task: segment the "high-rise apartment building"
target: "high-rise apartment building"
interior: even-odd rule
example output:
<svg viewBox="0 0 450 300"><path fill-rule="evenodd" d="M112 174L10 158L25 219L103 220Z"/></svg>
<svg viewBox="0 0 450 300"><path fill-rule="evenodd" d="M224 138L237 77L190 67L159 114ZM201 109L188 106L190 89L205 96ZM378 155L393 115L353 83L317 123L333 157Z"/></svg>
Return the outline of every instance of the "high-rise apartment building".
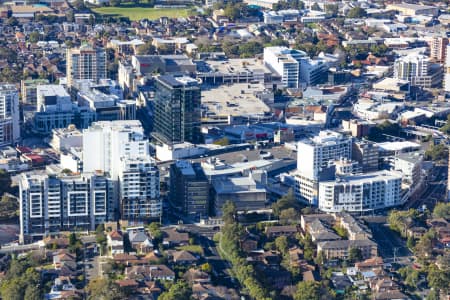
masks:
<svg viewBox="0 0 450 300"><path fill-rule="evenodd" d="M197 143L202 142L201 128L201 91L197 81L190 77L185 76L177 77L170 75L164 75L156 78L155 107L154 127L153 136L159 141L169 145L186 142Z"/></svg>
<svg viewBox="0 0 450 300"><path fill-rule="evenodd" d="M337 160L344 159L350 159L352 151L352 139L339 133L327 130L328 131L321 131L318 136L312 138L300 141L297 148L298 157L297 162L297 173L295 177L296 181L295 191L297 197L312 204L317 204L318 198L319 180L326 178L333 178L336 169L331 168L332 164Z"/></svg>
<svg viewBox="0 0 450 300"><path fill-rule="evenodd" d="M449 41L447 37L438 37L436 36L431 39L429 43L430 47L430 57L433 61L441 63L445 61L446 55L446 48L449 43Z"/></svg>
<svg viewBox="0 0 450 300"><path fill-rule="evenodd" d="M107 121L95 122L87 129L83 130L83 172L92 172L99 170L110 173L112 178L117 179L120 171L120 161L125 158L140 157L145 157L149 156L149 145L148 141L145 137L141 123L137 120L130 120L126 121Z"/></svg>
<svg viewBox="0 0 450 300"><path fill-rule="evenodd" d="M373 142L364 140L353 143L352 152L352 159L358 162L363 172L370 172L378 170L379 160L379 153L378 146Z"/></svg>
<svg viewBox="0 0 450 300"><path fill-rule="evenodd" d="M2 84L0 87L0 146L8 145L15 143L20 139L19 104L19 97L18 92L15 86L11 84Z"/></svg>
<svg viewBox="0 0 450 300"><path fill-rule="evenodd" d="M446 48L446 56L444 64L444 89L446 92L450 92L450 45L447 45Z"/></svg>
<svg viewBox="0 0 450 300"><path fill-rule="evenodd" d="M159 171L153 159L148 156L143 156L138 158L125 158L118 162L121 166L119 175L121 215L121 218L132 222L134 221L139 222L151 219L158 219L161 217L162 205L160 198L160 192Z"/></svg>
<svg viewBox="0 0 450 300"><path fill-rule="evenodd" d="M281 76L282 83L284 87L291 88L300 88L300 75L301 61L303 58L307 58L307 54L305 52L298 50L290 49L286 47L265 47L264 50L264 64L273 71L274 71Z"/></svg>
<svg viewBox="0 0 450 300"><path fill-rule="evenodd" d="M402 204L401 190L402 174L394 171L379 171L370 173L354 175L340 176L338 180L319 182L319 209L326 212L340 212L344 211L351 212L364 212L396 206Z"/></svg>
<svg viewBox="0 0 450 300"><path fill-rule="evenodd" d="M85 44L78 48L67 49L66 59L67 67L66 66L67 78L67 82L70 87L75 79L91 79L97 81L100 79L103 79L107 77L106 71L107 61L106 53L105 49L101 48L94 47L88 44Z"/></svg>
<svg viewBox="0 0 450 300"><path fill-rule="evenodd" d="M196 220L207 217L209 212L209 182L200 164L182 160L180 160L171 165L170 170L170 196L171 202L181 210L184 215L192 219Z"/></svg>
<svg viewBox="0 0 450 300"><path fill-rule="evenodd" d="M22 173L19 180L20 202L20 241L24 242L62 231L83 230L95 230L96 226L110 220L116 220L118 215L114 206L114 186L111 180L103 175L92 174L72 175L50 175L40 172Z"/></svg>
<svg viewBox="0 0 450 300"><path fill-rule="evenodd" d="M145 138L141 122L137 120L128 121L108 121L96 122L89 128L83 131L83 172L94 172L98 170L109 173L110 177L117 185L121 218L131 221L140 221L159 218L162 211L159 184L159 172L149 152L149 141Z"/></svg>
<svg viewBox="0 0 450 300"><path fill-rule="evenodd" d="M407 80L411 83L411 85L426 87L426 88L435 87L441 84L442 78L442 67L436 64L432 64L429 57L419 54L411 54L406 56L398 58L394 64L394 77L398 79Z"/></svg>

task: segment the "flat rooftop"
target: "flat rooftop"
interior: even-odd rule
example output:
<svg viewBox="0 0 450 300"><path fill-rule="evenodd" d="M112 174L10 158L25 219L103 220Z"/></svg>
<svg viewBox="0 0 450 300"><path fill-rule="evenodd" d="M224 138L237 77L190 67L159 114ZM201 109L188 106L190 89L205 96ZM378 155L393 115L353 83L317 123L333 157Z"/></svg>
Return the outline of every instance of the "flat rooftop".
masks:
<svg viewBox="0 0 450 300"><path fill-rule="evenodd" d="M258 84L238 83L240 84L234 84L229 86L225 85L202 90L202 106L207 109L208 112L218 116L242 116L261 115L270 112L270 108L262 101L255 96L255 93L264 91L264 88Z"/></svg>
<svg viewBox="0 0 450 300"><path fill-rule="evenodd" d="M217 73L233 75L233 74L248 73L258 73L263 74L268 73L268 74L272 73L264 64L262 60L252 58L247 59L237 59L219 60L221 61L213 60L208 60L204 62L196 62L199 73Z"/></svg>

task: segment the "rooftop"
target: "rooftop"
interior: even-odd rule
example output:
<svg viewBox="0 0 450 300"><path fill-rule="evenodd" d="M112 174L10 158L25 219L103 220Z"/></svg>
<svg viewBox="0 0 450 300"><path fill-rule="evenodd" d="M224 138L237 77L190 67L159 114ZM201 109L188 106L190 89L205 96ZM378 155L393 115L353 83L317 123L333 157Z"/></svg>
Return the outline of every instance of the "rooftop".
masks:
<svg viewBox="0 0 450 300"><path fill-rule="evenodd" d="M262 101L256 97L256 93L264 91L264 87L258 84L237 83L237 84L220 86L202 90L202 107L206 108L208 113L219 116L248 116L263 115L270 112L270 108Z"/></svg>

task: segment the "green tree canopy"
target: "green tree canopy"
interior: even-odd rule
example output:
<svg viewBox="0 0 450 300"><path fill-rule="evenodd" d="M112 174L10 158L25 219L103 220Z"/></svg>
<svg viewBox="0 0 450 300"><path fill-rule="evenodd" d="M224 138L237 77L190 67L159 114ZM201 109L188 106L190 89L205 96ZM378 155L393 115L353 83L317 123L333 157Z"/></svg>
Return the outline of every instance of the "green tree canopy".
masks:
<svg viewBox="0 0 450 300"><path fill-rule="evenodd" d="M173 300L171 299L189 300L191 299L192 291L186 281L182 280L177 280L177 282L170 287L169 290L161 294L158 298L158 299L163 300Z"/></svg>
<svg viewBox="0 0 450 300"><path fill-rule="evenodd" d="M302 207L301 203L295 199L294 193L292 189L290 189L287 194L279 199L276 203L272 204L272 208L273 212L274 215L279 217L282 211L290 208L294 208L294 210L299 211Z"/></svg>
<svg viewBox="0 0 450 300"><path fill-rule="evenodd" d="M433 217L436 218L443 218L447 220L450 220L450 203L449 203L439 202L441 203L437 203L433 211Z"/></svg>
<svg viewBox="0 0 450 300"><path fill-rule="evenodd" d="M119 286L109 278L95 278L89 282L87 288L88 296L88 300L119 300L127 298L121 290Z"/></svg>
<svg viewBox="0 0 450 300"><path fill-rule="evenodd" d="M367 12L362 8L357 6L349 10L348 14L347 12L347 17L350 18L362 18L367 16Z"/></svg>

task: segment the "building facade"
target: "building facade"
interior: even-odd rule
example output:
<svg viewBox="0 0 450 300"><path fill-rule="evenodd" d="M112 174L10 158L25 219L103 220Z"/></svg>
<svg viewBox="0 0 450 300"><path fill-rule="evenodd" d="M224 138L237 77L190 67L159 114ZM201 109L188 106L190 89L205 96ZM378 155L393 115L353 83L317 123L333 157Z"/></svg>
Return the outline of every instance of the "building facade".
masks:
<svg viewBox="0 0 450 300"><path fill-rule="evenodd" d="M295 193L297 198L314 205L318 205L318 197L319 181L333 178L335 173L334 162L341 159L350 159L352 151L352 139L339 133L326 130L328 131L321 131L318 135L311 139L307 139L299 142L297 148L298 157L297 160L297 173L295 176Z"/></svg>
<svg viewBox="0 0 450 300"><path fill-rule="evenodd" d="M159 220L162 214L162 205L160 197L160 188L159 171L154 161L148 156L136 158L125 158L120 162L121 168L119 174L121 218L133 222L138 223L150 220Z"/></svg>
<svg viewBox="0 0 450 300"><path fill-rule="evenodd" d="M305 52L298 50L290 49L286 47L265 47L264 50L264 64L270 69L280 75L283 87L292 88L301 88L300 79L300 74L301 62L303 58L307 58L307 54Z"/></svg>
<svg viewBox="0 0 450 300"><path fill-rule="evenodd" d="M364 212L396 206L402 204L401 189L402 176L400 172L386 171L379 171L366 174L339 176L333 181L325 181L319 183L319 209L325 212L339 212L343 211L350 212Z"/></svg>
<svg viewBox="0 0 450 300"><path fill-rule="evenodd" d="M170 170L170 201L181 210L184 215L192 219L197 220L205 218L209 215L209 182L199 163L191 163L188 161L180 160L171 165Z"/></svg>
<svg viewBox="0 0 450 300"><path fill-rule="evenodd" d="M67 49L66 59L67 81L68 85L71 86L73 81L79 79L91 79L96 81L107 78L106 65L107 65L106 52L103 48L96 48L87 44L85 44L78 48Z"/></svg>
<svg viewBox="0 0 450 300"><path fill-rule="evenodd" d="M405 80L408 80L412 85L417 86L421 86L427 88L436 87L440 85L442 80L442 71L441 66L430 63L430 58L423 55L417 54L412 54L407 56L401 57L396 60L394 64L394 78Z"/></svg>
<svg viewBox="0 0 450 300"><path fill-rule="evenodd" d="M13 144L19 141L20 137L20 127L19 96L18 92L15 86L11 84L2 84L0 87L0 146L8 145Z"/></svg>
<svg viewBox="0 0 450 300"><path fill-rule="evenodd" d="M201 125L201 92L197 80L187 76L177 77L170 75L163 75L156 78L155 104L154 130L153 134L155 138L161 142L169 145L178 143L189 142L196 144L202 142L202 137L200 129Z"/></svg>
<svg viewBox="0 0 450 300"><path fill-rule="evenodd" d="M96 226L111 220L117 220L117 214L115 207L114 187L111 180L102 175L86 174L70 176L62 175L50 175L42 173L22 173L19 181L20 203L20 242L25 242L63 231L95 230Z"/></svg>

